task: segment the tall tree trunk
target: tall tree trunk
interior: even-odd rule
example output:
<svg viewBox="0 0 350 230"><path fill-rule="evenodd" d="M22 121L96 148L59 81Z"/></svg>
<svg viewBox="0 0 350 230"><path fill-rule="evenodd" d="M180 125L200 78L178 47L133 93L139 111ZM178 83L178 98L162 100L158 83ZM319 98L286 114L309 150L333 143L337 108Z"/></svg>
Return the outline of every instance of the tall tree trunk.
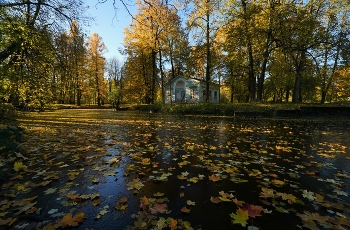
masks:
<svg viewBox="0 0 350 230"><path fill-rule="evenodd" d="M244 18L245 29L247 46L249 63L249 82L248 87L250 99L250 101L255 101L256 91L256 82L254 70L254 64L253 51L252 44L247 21L248 20L247 15L247 5L245 0L241 0L242 6L243 6Z"/></svg>
<svg viewBox="0 0 350 230"><path fill-rule="evenodd" d="M164 76L162 64L162 55L160 47L159 49L159 64L161 79L161 93L162 103L165 104L165 97L164 92L165 94L164 83Z"/></svg>
<svg viewBox="0 0 350 230"><path fill-rule="evenodd" d="M173 79L175 78L175 73L174 62L173 58L174 60L173 53L173 40L171 40L169 41L170 49L170 53L169 57L170 56L171 72L172 76L171 74L172 77L170 78Z"/></svg>
<svg viewBox="0 0 350 230"><path fill-rule="evenodd" d="M331 73L330 73L331 75L327 82L325 78L324 84L322 88L321 97L321 104L324 104L326 99L327 93L333 81L334 75L335 77L335 72L338 65L338 61L340 52L340 45L338 45L337 48L337 50L335 58L332 69ZM326 57L325 65L325 69L327 67L326 63L328 58ZM328 73L323 73L326 74Z"/></svg>
<svg viewBox="0 0 350 230"><path fill-rule="evenodd" d="M141 53L142 61L142 70L144 81L144 85L146 86L147 92L146 90L146 95L144 95L145 103L148 104L150 103L151 86L149 82L150 79L148 79L146 71L146 58L143 52ZM141 98L140 97L142 103L143 100L141 96Z"/></svg>
<svg viewBox="0 0 350 230"><path fill-rule="evenodd" d="M288 103L290 94L290 89L288 88L287 87L286 92L285 102Z"/></svg>
<svg viewBox="0 0 350 230"><path fill-rule="evenodd" d="M156 82L156 55L157 53L155 49L152 49L152 72L151 89L151 104L154 104L155 100L156 90L155 92L156 88L155 90Z"/></svg>
<svg viewBox="0 0 350 230"><path fill-rule="evenodd" d="M80 106L81 104L81 96L79 81L79 76L78 65L77 56L75 56L75 65L76 69L75 67L76 84L76 98L77 106Z"/></svg>
<svg viewBox="0 0 350 230"><path fill-rule="evenodd" d="M231 93L230 102L233 103L234 101L234 83L232 82L230 86L231 86Z"/></svg>
<svg viewBox="0 0 350 230"><path fill-rule="evenodd" d="M209 11L207 8L206 17L206 75L205 79L206 87L206 96L205 100L208 104L210 97L209 92L211 91L209 90L210 84L210 68L211 62L210 43L210 16ZM207 0L207 5L209 2L209 0Z"/></svg>
<svg viewBox="0 0 350 230"><path fill-rule="evenodd" d="M295 65L296 69L296 77L295 79L293 92L292 99L292 103L295 103L300 102L299 93L300 95L300 88L302 73L304 65L305 58L306 52L305 50L300 50L302 51L298 51L297 57L294 58Z"/></svg>
<svg viewBox="0 0 350 230"><path fill-rule="evenodd" d="M263 91L265 76L266 69L270 52L269 50L271 37L272 35L272 31L270 30L267 35L265 47L263 58L263 62L262 62L260 75L258 78L258 86L257 101L261 102L263 98Z"/></svg>
<svg viewBox="0 0 350 230"><path fill-rule="evenodd" d="M100 89L98 75L98 55L96 55L95 70L95 78L96 84L97 98L97 102L98 106L101 106L101 98Z"/></svg>

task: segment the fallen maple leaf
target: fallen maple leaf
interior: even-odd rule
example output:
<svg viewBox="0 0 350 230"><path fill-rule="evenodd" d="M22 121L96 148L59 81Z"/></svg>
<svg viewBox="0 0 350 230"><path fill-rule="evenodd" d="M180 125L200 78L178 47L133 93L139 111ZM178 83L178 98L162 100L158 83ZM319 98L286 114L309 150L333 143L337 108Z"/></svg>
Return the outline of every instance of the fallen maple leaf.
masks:
<svg viewBox="0 0 350 230"><path fill-rule="evenodd" d="M178 224L177 220L170 218L170 219L169 223L170 221L169 225L170 229L173 230L177 229L177 222Z"/></svg>
<svg viewBox="0 0 350 230"><path fill-rule="evenodd" d="M275 179L271 181L272 184L277 185L283 185L286 183L280 180Z"/></svg>
<svg viewBox="0 0 350 230"><path fill-rule="evenodd" d="M9 182L7 183L2 185L3 190L4 189L6 189L10 188L10 187L13 183L14 182Z"/></svg>
<svg viewBox="0 0 350 230"><path fill-rule="evenodd" d="M273 198L274 196L273 190L271 189L266 188L262 188L262 192L260 193L260 197L265 198Z"/></svg>
<svg viewBox="0 0 350 230"><path fill-rule="evenodd" d="M150 163L150 158L146 158L142 159L142 160L141 164L145 165L149 165Z"/></svg>
<svg viewBox="0 0 350 230"><path fill-rule="evenodd" d="M158 192L153 194L155 197L161 197L165 194L163 193Z"/></svg>
<svg viewBox="0 0 350 230"><path fill-rule="evenodd" d="M98 199L94 199L92 202L92 205L95 206L99 205L101 202L99 198Z"/></svg>
<svg viewBox="0 0 350 230"><path fill-rule="evenodd" d="M211 195L210 201L215 204L217 204L221 202L222 202L220 198L218 197L212 197Z"/></svg>
<svg viewBox="0 0 350 230"><path fill-rule="evenodd" d="M66 195L69 199L74 200L79 199L80 198L80 194L74 194L71 192Z"/></svg>
<svg viewBox="0 0 350 230"><path fill-rule="evenodd" d="M195 204L196 203L190 200L188 200L186 201L187 205L193 205L194 207Z"/></svg>
<svg viewBox="0 0 350 230"><path fill-rule="evenodd" d="M188 209L185 205L182 209L181 207L181 212L185 213L189 213L191 209Z"/></svg>
<svg viewBox="0 0 350 230"><path fill-rule="evenodd" d="M95 219L99 219L104 215L109 212L108 210L104 209L102 210L101 210L97 216L96 215Z"/></svg>
<svg viewBox="0 0 350 230"><path fill-rule="evenodd" d="M127 197L123 197L117 200L118 203L123 203L127 202L128 198Z"/></svg>
<svg viewBox="0 0 350 230"><path fill-rule="evenodd" d="M292 203L296 202L296 198L295 196L291 194L282 193L278 193L275 195L280 196L281 196L283 200L287 200L288 202L288 203L292 204Z"/></svg>
<svg viewBox="0 0 350 230"><path fill-rule="evenodd" d="M232 213L231 212L230 217L234 219L232 222L235 224L240 224L244 227L246 226L248 218L249 218L248 215L248 210L245 210L245 211L239 208L236 212L236 214Z"/></svg>
<svg viewBox="0 0 350 230"><path fill-rule="evenodd" d="M72 217L71 213L66 214L62 219L57 221L57 226L59 227L63 227L63 228L71 226L78 226L80 221L81 223L85 217L85 215L82 211L81 213L78 213L73 216Z"/></svg>
<svg viewBox="0 0 350 230"><path fill-rule="evenodd" d="M221 180L220 176L217 176L213 174L214 175L209 176L209 180L210 180L214 182Z"/></svg>
<svg viewBox="0 0 350 230"><path fill-rule="evenodd" d="M309 199L311 201L316 200L316 198L314 192L309 191L305 190L303 190L303 192L302 196L305 198Z"/></svg>
<svg viewBox="0 0 350 230"><path fill-rule="evenodd" d="M162 229L166 227L167 226L166 221L162 216L158 221L156 225L157 229Z"/></svg>
<svg viewBox="0 0 350 230"><path fill-rule="evenodd" d="M241 206L246 202L242 201L237 200L237 198L236 198L232 200L237 206Z"/></svg>
<svg viewBox="0 0 350 230"><path fill-rule="evenodd" d="M197 183L199 178L197 177L193 177L189 179L188 180L188 181L193 183Z"/></svg>
<svg viewBox="0 0 350 230"><path fill-rule="evenodd" d="M316 193L316 200L319 202L323 202L324 198L325 197L320 194Z"/></svg>
<svg viewBox="0 0 350 230"><path fill-rule="evenodd" d="M128 190L135 189L139 190L140 189L145 185L141 183L139 178L135 178L137 179L133 179L133 181L132 181L127 184L128 188L127 188Z"/></svg>
<svg viewBox="0 0 350 230"><path fill-rule="evenodd" d="M57 229L54 225L53 227L51 223L50 224L43 227L42 230L56 230Z"/></svg>
<svg viewBox="0 0 350 230"><path fill-rule="evenodd" d="M17 173L19 170L23 170L27 169L27 166L23 165L23 163L21 162L15 162L14 165L14 169Z"/></svg>
<svg viewBox="0 0 350 230"><path fill-rule="evenodd" d="M165 213L167 210L167 205L165 204L161 204L155 203L152 208L150 208L151 213L155 214L158 213Z"/></svg>
<svg viewBox="0 0 350 230"><path fill-rule="evenodd" d="M244 205L242 209L243 210L245 211L246 209L248 212L248 216L254 218L257 216L261 216L261 212L263 209L261 206L251 205L247 203L245 204Z"/></svg>

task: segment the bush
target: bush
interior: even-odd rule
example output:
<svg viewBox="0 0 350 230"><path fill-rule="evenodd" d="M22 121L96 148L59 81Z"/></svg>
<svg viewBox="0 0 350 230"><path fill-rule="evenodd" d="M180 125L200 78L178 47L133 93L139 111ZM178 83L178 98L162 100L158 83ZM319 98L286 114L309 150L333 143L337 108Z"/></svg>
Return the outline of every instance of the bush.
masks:
<svg viewBox="0 0 350 230"><path fill-rule="evenodd" d="M14 106L11 105L13 104L7 103L0 103L0 122L1 124L8 123L6 124L10 123L15 122L15 117L16 119L17 114L16 110Z"/></svg>

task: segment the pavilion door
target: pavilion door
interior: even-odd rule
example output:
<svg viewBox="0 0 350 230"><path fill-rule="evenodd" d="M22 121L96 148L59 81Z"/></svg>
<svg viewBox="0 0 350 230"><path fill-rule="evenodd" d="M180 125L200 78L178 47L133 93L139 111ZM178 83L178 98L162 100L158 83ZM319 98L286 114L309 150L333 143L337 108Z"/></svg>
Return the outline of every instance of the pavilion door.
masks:
<svg viewBox="0 0 350 230"><path fill-rule="evenodd" d="M185 96L185 91L183 90L176 90L176 96L175 100L178 101L183 101Z"/></svg>
<svg viewBox="0 0 350 230"><path fill-rule="evenodd" d="M181 80L182 81L178 81L175 86L175 101L180 102L185 101L185 82Z"/></svg>

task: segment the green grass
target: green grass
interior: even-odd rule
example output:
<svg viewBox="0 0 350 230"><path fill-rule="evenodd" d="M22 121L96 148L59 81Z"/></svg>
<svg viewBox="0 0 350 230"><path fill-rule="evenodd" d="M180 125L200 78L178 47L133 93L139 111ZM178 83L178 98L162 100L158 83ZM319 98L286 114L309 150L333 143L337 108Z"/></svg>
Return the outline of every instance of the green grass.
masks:
<svg viewBox="0 0 350 230"><path fill-rule="evenodd" d="M298 110L301 106L316 107L350 107L350 104L340 103L330 103L326 104L308 103L301 104L287 103L245 103L223 104L214 104L203 103L199 104L181 104L165 105L161 104L147 105L136 105L132 106L133 109L138 110L145 112L159 112L172 114L185 115L210 115L229 116L233 116L237 113L248 113L257 114L265 116L269 116L277 110Z"/></svg>
<svg viewBox="0 0 350 230"><path fill-rule="evenodd" d="M143 105L135 106L134 108L141 111L148 112L150 111L155 112L160 112L174 114L185 115L189 114L198 115L216 115L233 116L236 112L253 113L266 114L266 115L270 114L275 110L287 109L291 110L298 109L300 105L298 104L282 104L248 103L222 104L214 104L203 103L199 104L185 104L163 105L159 104L149 105Z"/></svg>

